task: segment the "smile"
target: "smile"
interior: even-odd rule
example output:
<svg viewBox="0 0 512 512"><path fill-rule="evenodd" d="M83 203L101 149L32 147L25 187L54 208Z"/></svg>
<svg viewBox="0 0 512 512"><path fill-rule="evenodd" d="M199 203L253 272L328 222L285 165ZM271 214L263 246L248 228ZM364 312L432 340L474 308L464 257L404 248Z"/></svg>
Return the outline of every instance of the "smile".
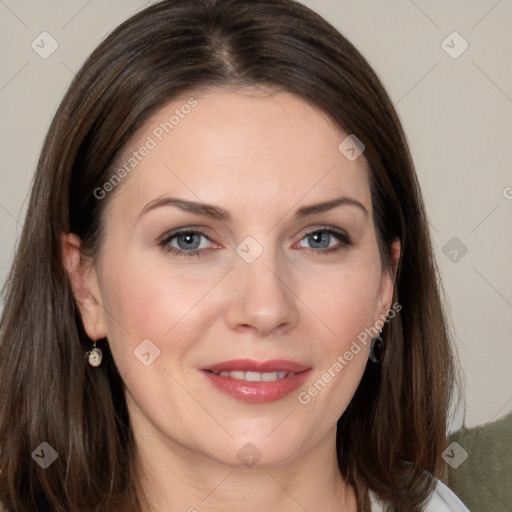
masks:
<svg viewBox="0 0 512 512"><path fill-rule="evenodd" d="M215 389L223 394L242 402L258 404L276 401L284 398L301 386L311 373L311 367L289 360L280 360L258 361L247 359L238 359L215 364L201 369L201 373L206 376L210 384Z"/></svg>

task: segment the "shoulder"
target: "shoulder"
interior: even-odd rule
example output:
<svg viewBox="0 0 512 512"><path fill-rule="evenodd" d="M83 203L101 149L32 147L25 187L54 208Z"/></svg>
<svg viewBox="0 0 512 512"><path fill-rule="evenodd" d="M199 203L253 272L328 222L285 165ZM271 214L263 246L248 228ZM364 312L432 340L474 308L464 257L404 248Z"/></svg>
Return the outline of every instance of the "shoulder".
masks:
<svg viewBox="0 0 512 512"><path fill-rule="evenodd" d="M430 501L426 509L426 512L434 511L439 512L469 512L465 505L460 500L448 487L438 480Z"/></svg>
<svg viewBox="0 0 512 512"><path fill-rule="evenodd" d="M436 486L423 512L470 512L467 508L449 488L441 482L437 480ZM370 493L372 508L372 512L384 512L386 509L386 503L378 499L374 493Z"/></svg>

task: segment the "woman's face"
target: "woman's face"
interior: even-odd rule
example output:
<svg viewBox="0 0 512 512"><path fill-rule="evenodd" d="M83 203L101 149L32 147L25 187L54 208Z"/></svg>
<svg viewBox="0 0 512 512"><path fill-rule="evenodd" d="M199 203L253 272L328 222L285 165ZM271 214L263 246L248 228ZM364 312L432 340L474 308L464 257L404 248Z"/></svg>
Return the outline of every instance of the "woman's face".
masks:
<svg viewBox="0 0 512 512"><path fill-rule="evenodd" d="M218 89L191 99L175 100L149 120L118 167L121 180L95 193L108 203L104 219L104 242L86 285L91 297L80 304L87 332L94 340L106 335L118 368L126 386L126 396L136 437L157 454L169 449L173 453L203 455L228 465L282 465L318 446L333 446L336 424L355 392L367 363L368 346L361 342L361 332L376 325L391 305L392 279L381 264L374 225L368 175L363 154L357 158L338 149L345 137L322 113L291 93L265 94Z"/></svg>

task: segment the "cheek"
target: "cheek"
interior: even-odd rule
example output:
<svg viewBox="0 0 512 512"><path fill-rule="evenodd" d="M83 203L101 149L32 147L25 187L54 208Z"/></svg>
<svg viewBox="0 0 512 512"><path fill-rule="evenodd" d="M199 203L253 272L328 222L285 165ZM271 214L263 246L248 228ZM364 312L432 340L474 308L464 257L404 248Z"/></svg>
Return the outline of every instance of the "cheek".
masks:
<svg viewBox="0 0 512 512"><path fill-rule="evenodd" d="M329 272L324 277L321 288L313 286L304 287L304 303L310 307L319 321L319 326L323 326L326 333L330 332L331 336L326 336L325 340L330 340L326 347L330 351L344 351L359 334L372 325L377 319L376 314L378 302L378 294L380 282L379 273L375 264L361 262L360 263Z"/></svg>
<svg viewBox="0 0 512 512"><path fill-rule="evenodd" d="M116 264L111 261L106 261L104 267L111 270L103 274L102 289L110 345L115 359L119 367L136 364L133 353L144 339L149 339L156 345L166 360L169 355L165 349L172 339L172 358L179 358L187 345L186 336L177 336L184 326L201 325L194 321L201 310L201 300L212 285L211 279L184 277L160 264L141 264L134 258L125 257Z"/></svg>
<svg viewBox="0 0 512 512"><path fill-rule="evenodd" d="M317 320L317 361L315 375L306 388L301 389L297 398L300 404L310 411L323 411L321 421L327 425L336 422L349 404L358 386L366 367L370 340L372 336L371 328L376 320L377 298L380 282L380 267L372 261L362 258L350 265L346 265L344 269L330 272L329 279L325 279L321 292L310 287L305 288L308 292L304 301L316 314Z"/></svg>
<svg viewBox="0 0 512 512"><path fill-rule="evenodd" d="M296 398L302 410L302 414L313 419L316 423L316 427L321 431L326 430L336 423L346 410L352 399L362 379L368 360L368 350L369 336L362 342L361 333L366 336L361 327L366 317L362 313L352 317L341 325L337 325L338 329L335 341L323 344L323 355L315 366L315 372L307 385L298 391Z"/></svg>

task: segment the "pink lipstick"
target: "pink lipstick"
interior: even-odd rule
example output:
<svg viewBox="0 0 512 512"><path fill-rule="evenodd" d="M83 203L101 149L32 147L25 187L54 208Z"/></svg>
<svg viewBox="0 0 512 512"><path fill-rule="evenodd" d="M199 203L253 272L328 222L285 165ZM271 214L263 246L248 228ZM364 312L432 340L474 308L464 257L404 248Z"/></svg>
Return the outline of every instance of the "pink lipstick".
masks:
<svg viewBox="0 0 512 512"><path fill-rule="evenodd" d="M251 403L263 403L275 401L283 398L298 388L307 378L311 371L311 367L287 360L277 360L259 361L247 359L238 359L215 364L201 369L205 375L216 388L226 394L239 400Z"/></svg>

